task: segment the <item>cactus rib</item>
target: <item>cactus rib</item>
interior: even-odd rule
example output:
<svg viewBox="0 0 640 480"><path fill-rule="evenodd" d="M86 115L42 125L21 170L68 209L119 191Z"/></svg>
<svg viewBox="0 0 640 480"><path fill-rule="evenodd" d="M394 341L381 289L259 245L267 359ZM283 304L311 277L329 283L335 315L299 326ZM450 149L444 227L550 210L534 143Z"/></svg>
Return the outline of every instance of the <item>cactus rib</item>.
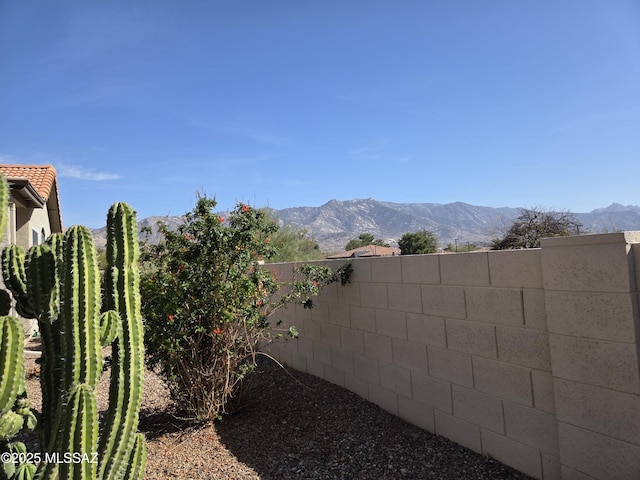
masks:
<svg viewBox="0 0 640 480"><path fill-rule="evenodd" d="M112 310L108 310L101 315L100 320L100 341L102 346L106 346L110 344L114 341L117 336L118 328L117 326L120 321L120 316L116 311Z"/></svg>
<svg viewBox="0 0 640 480"><path fill-rule="evenodd" d="M87 384L79 384L74 387L70 395L64 423L65 427L59 451L72 453L81 457L85 454L90 461L98 440L98 416L94 388ZM67 478L96 479L97 462L84 461L63 463L60 468L60 478Z"/></svg>
<svg viewBox="0 0 640 480"><path fill-rule="evenodd" d="M22 416L12 410L10 410L0 417L0 441L5 441L17 434L22 428L24 420Z"/></svg>
<svg viewBox="0 0 640 480"><path fill-rule="evenodd" d="M73 384L86 383L95 388L102 372L102 355L99 337L100 326L99 322L100 310L100 283L96 252L90 231L84 226L74 226L69 229L65 242L64 256L72 261L65 262L65 270L63 274L63 290L61 294L61 328L63 332L63 349L65 361L65 379L62 387L67 391Z"/></svg>
<svg viewBox="0 0 640 480"><path fill-rule="evenodd" d="M2 272L4 281L6 286L13 294L16 301L16 310L18 314L26 318L36 318L36 312L32 306L27 293L25 265L25 251L21 246L14 244L6 246L2 253Z"/></svg>
<svg viewBox="0 0 640 480"><path fill-rule="evenodd" d="M0 373L2 380L0 383L0 417L8 412L12 407L20 391L24 384L23 377L23 356L22 352L24 341L24 329L17 318L6 316L0 318Z"/></svg>
<svg viewBox="0 0 640 480"><path fill-rule="evenodd" d="M9 197L9 186L4 176L1 176L0 181L0 206L2 207L2 211L0 213L0 241L5 234L7 219L7 209Z"/></svg>
<svg viewBox="0 0 640 480"><path fill-rule="evenodd" d="M52 321L49 314L50 310L52 294L57 283L57 279L55 273L56 265L54 253L48 245L47 244L37 245L29 249L26 255L25 266L26 292L29 299L29 303L40 320L47 321Z"/></svg>
<svg viewBox="0 0 640 480"><path fill-rule="evenodd" d="M131 453L125 478L132 480L143 480L146 464L146 458L147 450L146 441L144 435L140 433L136 434L134 447Z"/></svg>

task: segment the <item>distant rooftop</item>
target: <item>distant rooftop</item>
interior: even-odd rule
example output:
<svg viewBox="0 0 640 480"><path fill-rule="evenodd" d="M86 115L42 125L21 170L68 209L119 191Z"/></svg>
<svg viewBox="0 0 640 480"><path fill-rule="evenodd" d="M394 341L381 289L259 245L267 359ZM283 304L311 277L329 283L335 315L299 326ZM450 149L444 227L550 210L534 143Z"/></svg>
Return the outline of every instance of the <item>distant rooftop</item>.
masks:
<svg viewBox="0 0 640 480"><path fill-rule="evenodd" d="M329 259L351 258L366 257L391 256L401 255L400 249L373 245L368 245L327 257Z"/></svg>

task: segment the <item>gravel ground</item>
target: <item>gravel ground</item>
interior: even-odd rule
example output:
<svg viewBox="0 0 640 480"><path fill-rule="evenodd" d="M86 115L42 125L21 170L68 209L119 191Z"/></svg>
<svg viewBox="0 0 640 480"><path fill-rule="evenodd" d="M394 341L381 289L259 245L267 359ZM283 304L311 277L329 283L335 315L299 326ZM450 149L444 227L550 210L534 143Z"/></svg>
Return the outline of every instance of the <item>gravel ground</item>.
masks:
<svg viewBox="0 0 640 480"><path fill-rule="evenodd" d="M527 479L530 478L501 464L407 423L344 389L309 375L294 371L287 372L268 359L261 357L257 371L252 375L240 409L212 425L194 427L177 417L162 379L148 371L145 380L145 394L140 420L140 431L145 433L148 443L147 479L233 479L238 480L261 479L432 479ZM40 400L37 367L30 361L27 368L28 386L33 403L39 407ZM108 374L101 379L99 407L103 412L107 405Z"/></svg>

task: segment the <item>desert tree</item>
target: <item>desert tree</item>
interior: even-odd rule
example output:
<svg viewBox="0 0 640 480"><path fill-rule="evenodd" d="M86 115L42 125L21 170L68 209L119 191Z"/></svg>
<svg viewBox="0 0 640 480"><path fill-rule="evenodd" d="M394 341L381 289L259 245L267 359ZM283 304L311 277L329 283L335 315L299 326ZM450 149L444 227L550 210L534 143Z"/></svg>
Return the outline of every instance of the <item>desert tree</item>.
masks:
<svg viewBox="0 0 640 480"><path fill-rule="evenodd" d="M370 233L363 233L358 236L358 238L350 240L345 247L346 252L347 251L355 249L369 245L373 245L385 247L391 246L382 239L377 239Z"/></svg>
<svg viewBox="0 0 640 480"><path fill-rule="evenodd" d="M583 226L571 212L565 211L554 211L536 207L528 209L521 209L520 214L507 229L502 238L497 238L492 241L492 249L497 250L510 249L539 248L541 238L580 235L580 230Z"/></svg>
<svg viewBox="0 0 640 480"><path fill-rule="evenodd" d="M403 235L398 242L401 251L401 255L422 254L435 253L438 247L438 241L435 233L427 230L422 230L415 232L408 232Z"/></svg>

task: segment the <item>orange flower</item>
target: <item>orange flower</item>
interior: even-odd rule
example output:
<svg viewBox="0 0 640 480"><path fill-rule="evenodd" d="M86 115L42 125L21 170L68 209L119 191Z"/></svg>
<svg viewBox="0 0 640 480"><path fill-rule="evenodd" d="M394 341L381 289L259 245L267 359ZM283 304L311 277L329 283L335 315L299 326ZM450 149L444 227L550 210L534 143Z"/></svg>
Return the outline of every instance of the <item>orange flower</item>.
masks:
<svg viewBox="0 0 640 480"><path fill-rule="evenodd" d="M180 264L178 268L178 271L181 272L184 270L184 265Z"/></svg>
<svg viewBox="0 0 640 480"><path fill-rule="evenodd" d="M258 300L256 303L257 306L262 306L263 302L262 300Z"/></svg>
<svg viewBox="0 0 640 480"><path fill-rule="evenodd" d="M221 328L217 327L215 328L214 328L213 332L215 335L219 335L223 334L224 331Z"/></svg>
<svg viewBox="0 0 640 480"><path fill-rule="evenodd" d="M174 315L172 314L170 314L167 316L169 321L172 322L174 321Z"/></svg>
<svg viewBox="0 0 640 480"><path fill-rule="evenodd" d="M251 208L247 205L242 205L242 212L246 212L250 211Z"/></svg>
<svg viewBox="0 0 640 480"><path fill-rule="evenodd" d="M225 219L224 217L218 217L219 222L222 223L226 220Z"/></svg>

